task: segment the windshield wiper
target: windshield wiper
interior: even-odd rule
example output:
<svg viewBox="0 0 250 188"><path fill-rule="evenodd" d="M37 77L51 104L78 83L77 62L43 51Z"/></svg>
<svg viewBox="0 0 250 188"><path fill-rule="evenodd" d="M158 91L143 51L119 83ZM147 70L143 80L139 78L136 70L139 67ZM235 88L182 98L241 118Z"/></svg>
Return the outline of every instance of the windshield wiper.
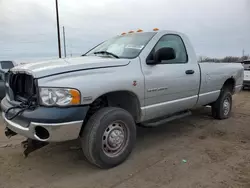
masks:
<svg viewBox="0 0 250 188"><path fill-rule="evenodd" d="M98 52L94 52L94 54L105 54L110 55L116 58L120 58L118 56L110 52L106 51L96 51Z"/></svg>

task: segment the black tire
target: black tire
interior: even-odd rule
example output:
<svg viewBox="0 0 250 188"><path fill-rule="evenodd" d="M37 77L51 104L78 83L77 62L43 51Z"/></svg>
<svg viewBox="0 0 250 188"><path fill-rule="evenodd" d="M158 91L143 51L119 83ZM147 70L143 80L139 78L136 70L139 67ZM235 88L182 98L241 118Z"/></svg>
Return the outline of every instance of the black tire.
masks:
<svg viewBox="0 0 250 188"><path fill-rule="evenodd" d="M126 160L132 151L134 147L136 140L136 126L133 118L130 113L120 108L110 107L106 107L101 109L91 116L84 128L81 136L81 140L83 152L88 161L93 164L99 167L105 169L114 167L120 164ZM108 142L108 138L112 139L112 137L103 135L106 134L111 135L112 131L110 131L109 126L119 125L121 127L124 134L124 142L122 142L123 149L120 149L120 153L114 154L114 156L110 156L106 148L111 148L104 144ZM106 133L108 129L111 133ZM122 126L118 124L121 122ZM110 128L115 131L115 126L114 129Z"/></svg>
<svg viewBox="0 0 250 188"><path fill-rule="evenodd" d="M219 97L216 101L212 106L212 116L216 119L220 119L220 120L229 118L231 114L232 104L232 93L227 89L223 89L221 92ZM224 107L224 104L228 101L229 106L228 108ZM229 110L226 110L227 109Z"/></svg>

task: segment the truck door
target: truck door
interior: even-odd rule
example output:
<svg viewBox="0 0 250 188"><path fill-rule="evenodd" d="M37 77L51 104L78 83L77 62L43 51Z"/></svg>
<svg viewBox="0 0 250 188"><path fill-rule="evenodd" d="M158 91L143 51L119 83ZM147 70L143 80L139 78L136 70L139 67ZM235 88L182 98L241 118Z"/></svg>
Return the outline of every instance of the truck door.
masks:
<svg viewBox="0 0 250 188"><path fill-rule="evenodd" d="M144 74L145 78L145 106L141 108L145 113L145 121L149 119L170 115L179 112L192 108L196 103L198 96L199 87L200 79L200 71L197 62L192 62L192 58L189 58L185 45L182 39L179 35L173 34L166 34L161 36L156 44L148 55L148 57L142 60L142 70ZM175 59L160 62L159 64L154 65L150 65L146 64L147 59L153 58L155 52L161 48L166 48L164 47L169 47L174 49L176 55Z"/></svg>

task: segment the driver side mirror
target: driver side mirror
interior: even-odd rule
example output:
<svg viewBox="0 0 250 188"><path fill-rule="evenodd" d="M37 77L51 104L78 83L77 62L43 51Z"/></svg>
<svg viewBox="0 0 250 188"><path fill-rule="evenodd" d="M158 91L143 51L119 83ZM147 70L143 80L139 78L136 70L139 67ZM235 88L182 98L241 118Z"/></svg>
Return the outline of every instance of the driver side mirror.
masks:
<svg viewBox="0 0 250 188"><path fill-rule="evenodd" d="M147 60L146 64L153 65L161 63L163 61L171 60L176 58L176 54L174 49L172 48L164 47L166 48L161 48L154 53L151 57L154 57L151 59Z"/></svg>

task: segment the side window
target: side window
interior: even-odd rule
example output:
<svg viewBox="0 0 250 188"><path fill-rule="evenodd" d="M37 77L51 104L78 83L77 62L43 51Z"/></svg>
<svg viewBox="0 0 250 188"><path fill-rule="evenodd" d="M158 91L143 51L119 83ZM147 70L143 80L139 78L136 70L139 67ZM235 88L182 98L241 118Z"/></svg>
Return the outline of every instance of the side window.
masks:
<svg viewBox="0 0 250 188"><path fill-rule="evenodd" d="M158 42L155 47L154 46L153 52L155 52L161 48L168 47L173 48L176 54L176 58L171 60L161 62L164 64L167 63L165 64L172 63L170 64L177 63L187 63L188 59L186 49L182 40L180 36L171 34L169 34L164 36L163 36Z"/></svg>

